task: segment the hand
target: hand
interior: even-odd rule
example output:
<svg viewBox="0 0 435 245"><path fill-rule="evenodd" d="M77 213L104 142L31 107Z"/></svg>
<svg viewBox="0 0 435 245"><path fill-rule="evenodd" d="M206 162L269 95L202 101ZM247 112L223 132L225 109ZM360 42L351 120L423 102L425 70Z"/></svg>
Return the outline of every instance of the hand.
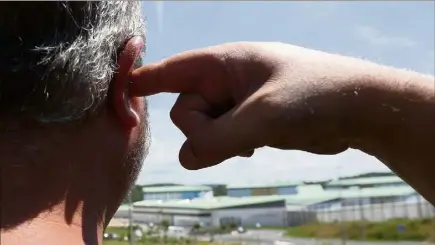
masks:
<svg viewBox="0 0 435 245"><path fill-rule="evenodd" d="M157 63L142 67L132 73L132 82L130 90L133 96L144 96L164 92L180 94L170 113L173 123L183 132L187 139L181 148L179 158L182 165L188 169L198 169L212 166L237 155L250 156L254 149L265 146L287 149L294 149L323 154L335 154L347 149L354 129L348 126L350 102L356 95L356 89L362 86L360 77L364 77L364 70L358 60L280 43L231 43L182 53Z"/></svg>

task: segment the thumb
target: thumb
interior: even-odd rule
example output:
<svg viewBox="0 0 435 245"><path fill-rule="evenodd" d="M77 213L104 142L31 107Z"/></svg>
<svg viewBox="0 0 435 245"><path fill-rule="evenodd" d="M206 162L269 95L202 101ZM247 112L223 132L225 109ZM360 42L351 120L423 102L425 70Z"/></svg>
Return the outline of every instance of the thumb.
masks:
<svg viewBox="0 0 435 245"><path fill-rule="evenodd" d="M257 114L258 109L252 104L246 103L231 110L197 130L191 133L181 148L179 158L181 165L187 169L194 170L205 168L216 165L226 160L265 145L264 133L266 128L262 117Z"/></svg>

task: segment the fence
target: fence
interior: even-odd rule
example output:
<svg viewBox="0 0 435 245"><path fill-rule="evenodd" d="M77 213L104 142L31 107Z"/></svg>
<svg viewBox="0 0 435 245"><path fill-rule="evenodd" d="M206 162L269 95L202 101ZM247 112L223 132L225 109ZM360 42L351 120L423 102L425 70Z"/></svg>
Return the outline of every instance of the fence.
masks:
<svg viewBox="0 0 435 245"><path fill-rule="evenodd" d="M337 239L334 244L338 244L345 245L348 239L355 239L362 240L373 239L398 241L399 240L406 241L411 240L415 243L408 242L405 244L419 244L417 241L421 242L424 241L435 245L435 207L425 200L422 199L415 202L384 202L361 205L343 206L337 206L328 208L312 210L295 210L288 213L287 220L288 226L293 227L318 222L323 224L316 224L303 228L303 232L304 236L309 234L314 238L327 237L333 237ZM328 230L327 234L324 232L312 232L316 226L320 231L324 228ZM377 223L384 221L391 221L386 223ZM348 223L356 221L358 223Z"/></svg>
<svg viewBox="0 0 435 245"><path fill-rule="evenodd" d="M435 207L426 201L423 200L415 203L398 202L382 203L361 205L349 206L345 206L340 208L319 210L316 213L316 217L317 221L324 222L351 221L356 221L363 220L375 222L386 221L386 220L403 218L404 219L418 219L431 218L435 217Z"/></svg>
<svg viewBox="0 0 435 245"><path fill-rule="evenodd" d="M306 224L313 222L319 222L330 223L334 222L359 221L363 220L366 221L377 222L395 219L416 219L435 218L435 207L423 199L414 203L404 202L390 202L371 204L344 206L337 206L328 208L312 210L301 210L289 211L287 217L287 222L288 226L296 226Z"/></svg>

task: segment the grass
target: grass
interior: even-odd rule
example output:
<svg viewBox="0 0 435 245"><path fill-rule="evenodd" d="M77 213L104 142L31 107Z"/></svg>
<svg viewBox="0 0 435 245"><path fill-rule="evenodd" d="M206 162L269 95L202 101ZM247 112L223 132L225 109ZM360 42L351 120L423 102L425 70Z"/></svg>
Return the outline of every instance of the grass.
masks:
<svg viewBox="0 0 435 245"><path fill-rule="evenodd" d="M129 243L124 241L103 241L103 245L129 245Z"/></svg>
<svg viewBox="0 0 435 245"><path fill-rule="evenodd" d="M104 240L103 245L129 245L129 242L127 241L105 241ZM166 244L164 243L156 243L135 241L134 244L137 245L155 245ZM195 245L218 245L217 243L213 244L214 243L202 242L198 242L196 243L190 243L188 244ZM167 245L186 245L189 243L169 243L168 241ZM225 244L228 245L238 245L236 244ZM221 245L222 243L218 244Z"/></svg>
<svg viewBox="0 0 435 245"><path fill-rule="evenodd" d="M137 245L182 245L238 245L240 244L232 243L213 243L200 241L196 242L185 243L181 242L173 243L169 242L165 243L159 243L140 241L135 241L134 244ZM129 245L129 242L127 241L103 241L103 245Z"/></svg>
<svg viewBox="0 0 435 245"><path fill-rule="evenodd" d="M105 231L107 233L112 233L117 234L121 236L126 236L128 233L128 229L126 228L111 227L107 227Z"/></svg>
<svg viewBox="0 0 435 245"><path fill-rule="evenodd" d="M344 234L347 239L352 240L385 241L428 241L435 242L435 220L427 219L417 220L395 219L384 222L365 222L361 221L357 222L351 222L343 223L342 226L338 223L314 223L297 227L287 229L286 234L288 236L296 237L323 238L340 238ZM399 225L404 227L403 231L398 230ZM341 230L345 231L342 234Z"/></svg>
<svg viewBox="0 0 435 245"><path fill-rule="evenodd" d="M249 226L247 227L246 228L246 229L251 230L259 230L257 229L263 230L265 230L282 231L287 229L285 227L281 227L267 226L263 226L259 228L253 226Z"/></svg>
<svg viewBox="0 0 435 245"><path fill-rule="evenodd" d="M240 244L228 243L217 243L201 241L196 241L192 239L176 239L168 237L164 239L160 237L144 237L141 241L135 240L134 243L136 245L238 245ZM119 228L109 227L104 231L107 233L112 233L120 235L120 237L128 236L128 228ZM128 241L107 240L103 240L103 245L129 245Z"/></svg>

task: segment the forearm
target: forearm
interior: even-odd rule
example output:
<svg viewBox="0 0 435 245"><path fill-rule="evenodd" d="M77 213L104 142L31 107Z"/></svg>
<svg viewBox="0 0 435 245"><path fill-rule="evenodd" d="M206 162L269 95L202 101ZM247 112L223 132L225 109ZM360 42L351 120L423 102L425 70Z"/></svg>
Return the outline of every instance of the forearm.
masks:
<svg viewBox="0 0 435 245"><path fill-rule="evenodd" d="M354 115L361 127L359 139L354 142L356 147L376 157L399 175L433 204L435 204L435 104L434 77L423 75L413 72L384 67L374 69L375 76L369 75L364 79L366 84L360 92L360 98L354 100L357 106Z"/></svg>

